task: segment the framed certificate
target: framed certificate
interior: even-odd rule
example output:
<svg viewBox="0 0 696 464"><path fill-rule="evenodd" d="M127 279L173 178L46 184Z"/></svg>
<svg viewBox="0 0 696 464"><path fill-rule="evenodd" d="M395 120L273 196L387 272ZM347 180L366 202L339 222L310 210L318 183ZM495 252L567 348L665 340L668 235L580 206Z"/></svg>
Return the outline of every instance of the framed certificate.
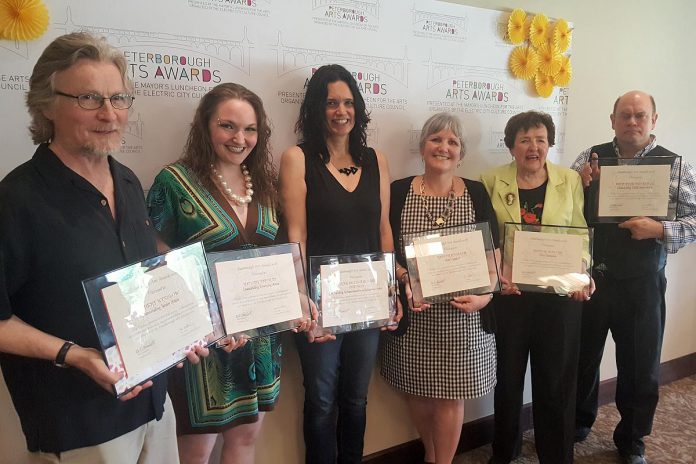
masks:
<svg viewBox="0 0 696 464"><path fill-rule="evenodd" d="M208 253L207 258L214 287L218 296L227 333L231 335L252 338L292 329L296 327L305 319L310 319L308 294L304 274L303 262L299 243L288 243L271 246L229 251Z"/></svg>
<svg viewBox="0 0 696 464"><path fill-rule="evenodd" d="M488 222L473 223L403 235L403 240L409 279L415 305L418 306L422 303L436 303L450 300L459 295L481 295L499 290L498 273L490 227Z"/></svg>
<svg viewBox="0 0 696 464"><path fill-rule="evenodd" d="M334 334L397 324L394 320L397 310L394 254L378 252L358 255L314 256L309 258L309 273L311 281L312 296L318 308L319 314L318 326L315 335Z"/></svg>
<svg viewBox="0 0 696 464"><path fill-rule="evenodd" d="M541 225L530 225L506 222L504 226L504 239L502 275L524 292L553 293L564 295L581 290L590 284L592 257L593 229L584 227Z"/></svg>
<svg viewBox="0 0 696 464"><path fill-rule="evenodd" d="M670 196L670 176L672 171L681 172L681 156L648 156L637 158L599 158L598 165L600 174L598 179L591 182L587 197L590 214L589 222L610 223L622 222L634 216L646 216L658 220L674 220L676 217L678 192Z"/></svg>
<svg viewBox="0 0 696 464"><path fill-rule="evenodd" d="M111 371L122 371L125 376L114 386L115 394L120 397L142 383L173 366L185 358L185 352L195 345L206 346L224 336L225 332L208 271L204 249L200 241L170 251L162 255L112 271L100 276L84 280L83 286L107 365Z"/></svg>

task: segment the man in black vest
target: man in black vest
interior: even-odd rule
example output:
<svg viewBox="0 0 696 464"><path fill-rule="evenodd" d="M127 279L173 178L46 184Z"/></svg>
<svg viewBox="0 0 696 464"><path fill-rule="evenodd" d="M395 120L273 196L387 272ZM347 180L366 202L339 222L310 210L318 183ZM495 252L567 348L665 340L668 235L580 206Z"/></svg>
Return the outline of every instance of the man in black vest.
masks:
<svg viewBox="0 0 696 464"><path fill-rule="evenodd" d="M670 177L670 201L678 200L676 221L657 221L647 217L635 217L618 224L590 224L595 227L594 256L594 277L597 289L591 300L585 303L583 314L576 411L576 441L584 441L596 418L598 403L599 369L607 334L610 329L616 345L617 382L616 402L621 418L612 437L625 463L636 464L646 463L643 437L650 434L658 399L659 367L665 320L666 256L696 239L696 175L689 163L681 163L681 187L679 183L680 165L677 161L673 166ZM590 223L593 215L591 210L596 199L596 182L590 185L592 178L598 179L599 171L597 159L614 158L640 158L675 155L659 145L652 134L658 115L653 97L641 91L631 91L618 98L610 117L615 136L612 142L591 147L580 154L572 167L581 173L586 189L586 215Z"/></svg>

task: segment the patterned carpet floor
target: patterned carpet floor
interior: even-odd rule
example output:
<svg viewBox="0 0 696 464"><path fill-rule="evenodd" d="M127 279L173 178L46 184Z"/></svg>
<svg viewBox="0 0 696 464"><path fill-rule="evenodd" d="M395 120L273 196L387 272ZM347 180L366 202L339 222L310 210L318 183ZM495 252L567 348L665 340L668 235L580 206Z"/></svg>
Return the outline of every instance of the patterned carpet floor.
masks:
<svg viewBox="0 0 696 464"><path fill-rule="evenodd" d="M696 464L696 374L661 387L659 402L652 433L646 440L646 458L649 464ZM586 441L575 445L575 464L615 464L621 462L613 444L612 435L615 426L620 419L614 403L600 407L599 415L591 433ZM486 464L491 454L491 449L488 445L455 457L454 464ZM535 451L533 431L529 431L524 434L524 442L521 456L513 464L538 464Z"/></svg>

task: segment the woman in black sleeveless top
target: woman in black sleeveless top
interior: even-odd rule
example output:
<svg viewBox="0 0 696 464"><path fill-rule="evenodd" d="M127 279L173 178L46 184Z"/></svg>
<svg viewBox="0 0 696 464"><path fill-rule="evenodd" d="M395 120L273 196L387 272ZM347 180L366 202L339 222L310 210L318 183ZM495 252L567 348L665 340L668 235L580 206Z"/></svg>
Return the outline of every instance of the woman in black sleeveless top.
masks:
<svg viewBox="0 0 696 464"><path fill-rule="evenodd" d="M289 240L300 242L305 256L367 253L394 250L389 219L389 175L386 157L366 145L366 129L369 119L362 96L352 75L340 65L327 65L318 69L309 81L296 128L304 143L290 148L283 154L280 171L282 203L287 220ZM379 333L375 328L316 339L312 344L302 334L296 338L303 371L305 391L304 430L307 463L333 464L337 459L341 463L359 463L362 459L366 413L367 391L377 352Z"/></svg>

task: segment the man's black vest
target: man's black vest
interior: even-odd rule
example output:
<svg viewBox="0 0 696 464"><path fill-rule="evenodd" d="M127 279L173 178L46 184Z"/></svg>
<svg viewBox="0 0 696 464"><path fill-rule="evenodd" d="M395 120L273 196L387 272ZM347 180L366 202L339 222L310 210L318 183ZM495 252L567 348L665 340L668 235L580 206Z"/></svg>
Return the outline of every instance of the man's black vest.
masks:
<svg viewBox="0 0 696 464"><path fill-rule="evenodd" d="M654 239L636 240L632 239L629 230L619 228L617 224L608 224L592 223L594 230L593 258L595 267L602 263L606 269L605 274L621 279L634 277L658 271L666 265L666 253L663 245ZM596 210L593 206L597 200L598 182L593 182L590 187L585 189L585 215L588 219L594 217ZM596 153L601 158L617 158L613 145L610 141L609 143L591 147L591 153ZM657 146L644 156L677 156L660 146Z"/></svg>

